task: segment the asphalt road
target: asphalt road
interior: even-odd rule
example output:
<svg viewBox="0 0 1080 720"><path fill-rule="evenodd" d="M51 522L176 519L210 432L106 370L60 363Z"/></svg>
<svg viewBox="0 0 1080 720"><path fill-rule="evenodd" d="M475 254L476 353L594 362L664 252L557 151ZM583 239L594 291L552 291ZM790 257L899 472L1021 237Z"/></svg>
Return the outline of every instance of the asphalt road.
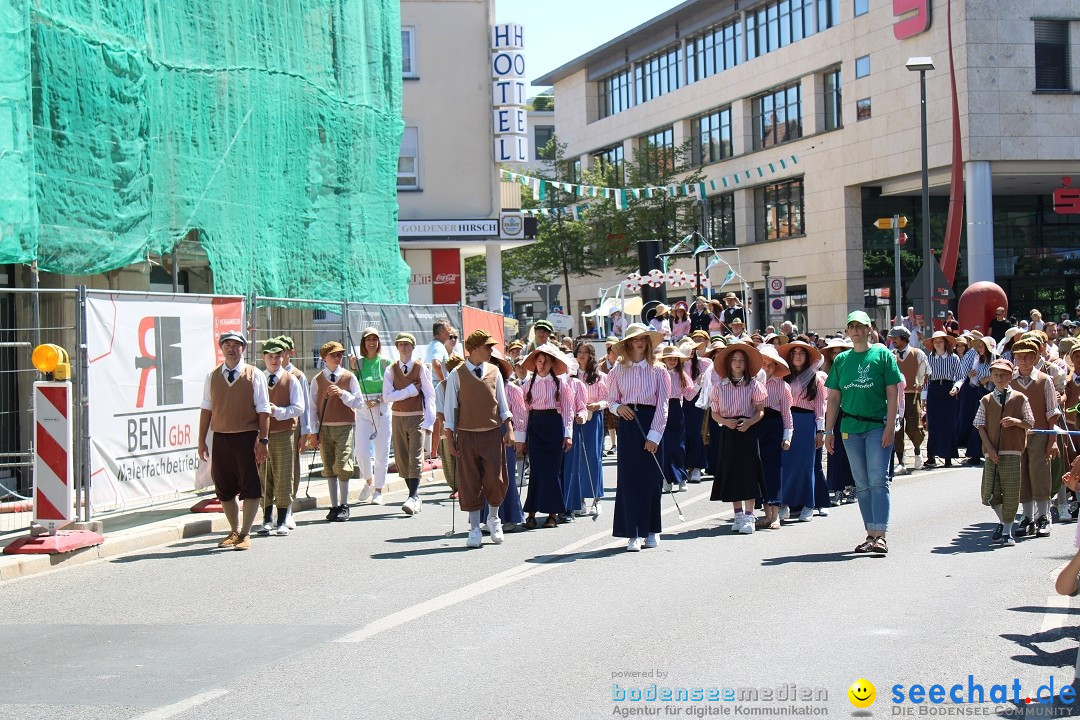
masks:
<svg viewBox="0 0 1080 720"><path fill-rule="evenodd" d="M423 513L411 518L399 512L400 493L387 506L355 508L348 524L325 524L322 509L300 515L300 527L288 538L256 538L249 553L215 549L218 537L206 537L0 585L0 718L192 719L197 718L598 718L642 716L777 715L778 710L847 717L857 711L883 717L926 711L1016 716L1013 682L1019 681L1020 712L1048 709L1021 701L1054 678L1055 692L1072 680L1078 640L1073 600L1053 597L1054 572L1072 556L1074 524L1056 526L1048 539L1024 539L1014 548L991 547L992 513L978 503L978 469L921 472L894 482L889 556L861 556L849 552L863 538L857 505L834 508L830 516L746 536L729 533L730 506L709 502L707 481L678 496L686 521L678 522L672 501L664 499L666 532L658 549L629 554L611 534L611 497L599 519L507 536L504 545L465 549L465 514L458 515L456 535L448 539L452 512L444 486L425 486ZM893 703L894 686L962 685L966 700L969 674L990 695L993 684L1008 685L1008 702L967 706ZM861 677L876 685L877 699L867 712L855 710L845 693ZM654 682L658 691L686 689L688 700L633 702L634 691L649 693ZM607 468L609 494L614 491L614 467ZM700 702L688 694L702 687ZM737 699L723 701L729 687Z"/></svg>

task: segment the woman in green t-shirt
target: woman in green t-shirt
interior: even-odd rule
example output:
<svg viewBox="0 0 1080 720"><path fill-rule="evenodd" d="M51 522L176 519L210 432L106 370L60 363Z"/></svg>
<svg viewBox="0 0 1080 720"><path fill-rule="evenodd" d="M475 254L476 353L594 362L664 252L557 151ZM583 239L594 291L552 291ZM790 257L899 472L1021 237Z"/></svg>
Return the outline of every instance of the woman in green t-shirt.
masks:
<svg viewBox="0 0 1080 720"><path fill-rule="evenodd" d="M890 510L889 483L895 424L898 405L898 385L903 379L893 355L882 345L870 345L871 322L866 312L854 311L847 317L847 333L853 343L853 348L836 356L827 379L828 403L825 424L825 448L831 455L834 450L834 432L841 432L856 489L856 495L867 533L866 539L855 548L855 553L888 553L885 537L888 526ZM840 427L836 427L836 418L842 406L843 416Z"/></svg>
<svg viewBox="0 0 1080 720"><path fill-rule="evenodd" d="M356 424L354 452L362 477L367 481L358 499L360 503L370 502L377 505L383 505L382 491L385 485L391 436L390 406L382 401L383 379L389 360L381 357L381 342L378 330L369 326L361 332L360 358L354 358L354 369L365 401L363 406L356 410Z"/></svg>

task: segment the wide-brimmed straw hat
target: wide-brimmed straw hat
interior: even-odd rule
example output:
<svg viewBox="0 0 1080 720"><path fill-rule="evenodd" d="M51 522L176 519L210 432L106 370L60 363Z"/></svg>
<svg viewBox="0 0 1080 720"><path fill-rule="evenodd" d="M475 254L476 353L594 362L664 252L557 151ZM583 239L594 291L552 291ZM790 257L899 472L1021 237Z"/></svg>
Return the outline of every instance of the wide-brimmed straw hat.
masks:
<svg viewBox="0 0 1080 720"><path fill-rule="evenodd" d="M822 359L822 354L820 350L811 344L798 340L782 344L778 349L779 355L785 359L790 364L790 352L796 348L799 348L805 351L808 357L808 366L813 365Z"/></svg>
<svg viewBox="0 0 1080 720"><path fill-rule="evenodd" d="M701 346L689 336L685 336L678 344L679 349L688 359L694 357L698 348Z"/></svg>
<svg viewBox="0 0 1080 720"><path fill-rule="evenodd" d="M743 351L747 358L747 374L751 377L755 377L762 368L762 353L752 345L747 343L735 342L717 350L712 356L715 371L721 378L726 378L727 368L726 364L728 356L737 351Z"/></svg>
<svg viewBox="0 0 1080 720"><path fill-rule="evenodd" d="M653 316L656 317L663 317L670 314L671 310L668 306L660 302L655 308Z"/></svg>
<svg viewBox="0 0 1080 720"><path fill-rule="evenodd" d="M822 352L840 352L854 348L854 345L850 338L843 337L845 338L830 338L826 341L826 345Z"/></svg>
<svg viewBox="0 0 1080 720"><path fill-rule="evenodd" d="M763 360L768 359L775 363L777 367L773 375L780 378L784 377L790 374L790 367L787 361L778 352L776 347L770 344L764 344L758 348Z"/></svg>
<svg viewBox="0 0 1080 720"><path fill-rule="evenodd" d="M926 349L932 351L934 350L933 341L940 338L945 342L946 348L950 351L956 348L956 338L943 331L940 330L933 333L933 335L924 339L922 343Z"/></svg>
<svg viewBox="0 0 1080 720"><path fill-rule="evenodd" d="M496 348L493 347L490 360L499 367L503 375L504 379L513 376L513 364Z"/></svg>
<svg viewBox="0 0 1080 720"><path fill-rule="evenodd" d="M711 359L715 354L717 352L727 346L723 340L719 339L713 339L703 354L703 355Z"/></svg>
<svg viewBox="0 0 1080 720"><path fill-rule="evenodd" d="M628 343L635 338L643 336L648 337L654 350L663 340L663 333L654 330L640 323L631 323L627 328L622 339L614 346L616 353L624 357L629 357Z"/></svg>
<svg viewBox="0 0 1080 720"><path fill-rule="evenodd" d="M689 359L688 355L684 353L680 347L673 345L663 345L660 350L658 357L661 360L672 358L683 360Z"/></svg>
<svg viewBox="0 0 1080 720"><path fill-rule="evenodd" d="M552 373L556 375L562 375L567 373L568 369L567 363L560 349L551 343L546 343L536 348L527 356L523 362L523 366L528 370L532 372L536 372L536 358L541 354L547 354L553 361L553 368Z"/></svg>

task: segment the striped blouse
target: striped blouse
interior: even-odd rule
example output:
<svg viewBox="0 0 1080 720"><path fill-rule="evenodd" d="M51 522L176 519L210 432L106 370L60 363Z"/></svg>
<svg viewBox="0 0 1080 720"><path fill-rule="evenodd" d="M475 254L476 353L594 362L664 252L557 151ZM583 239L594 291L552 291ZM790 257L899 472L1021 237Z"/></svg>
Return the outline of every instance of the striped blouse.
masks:
<svg viewBox="0 0 1080 720"><path fill-rule="evenodd" d="M669 378L669 399L673 400L678 399L689 400L697 394L698 389L690 378L688 372L679 372L665 368Z"/></svg>
<svg viewBox="0 0 1080 720"><path fill-rule="evenodd" d="M783 437L784 441L790 441L793 433L793 422L791 413L792 397L790 385L781 378L774 377L768 379L765 384L766 394L765 407L779 412L783 423Z"/></svg>
<svg viewBox="0 0 1080 720"><path fill-rule="evenodd" d="M793 384L791 385L792 399L792 406L813 411L815 418L817 430L823 430L827 403L827 392L824 375L820 371L816 373L812 382L816 384L817 390L816 397L812 400L807 397L807 387L798 387Z"/></svg>
<svg viewBox="0 0 1080 720"><path fill-rule="evenodd" d="M516 430L520 418L524 418L527 413L524 397L524 392L520 386L516 383L510 382L505 384L508 405L512 413Z"/></svg>
<svg viewBox="0 0 1080 720"><path fill-rule="evenodd" d="M585 382L585 371L580 370L578 375L585 387L585 400L586 404L601 403L600 409L606 409L607 404L608 375L597 372L598 380L591 385Z"/></svg>
<svg viewBox="0 0 1080 720"><path fill-rule="evenodd" d="M754 379L749 382L735 386L726 378L719 378L713 369L714 375L711 379L710 396L710 404L712 411L725 418L749 417L754 415L756 405L764 405L767 397L766 389L758 380Z"/></svg>
<svg viewBox="0 0 1080 720"><path fill-rule="evenodd" d="M954 382L961 378L960 374L960 360L954 353L948 353L944 355L940 355L936 353L929 353L927 358L930 369L930 376L929 380L932 382L942 380Z"/></svg>
<svg viewBox="0 0 1080 720"><path fill-rule="evenodd" d="M662 439L668 416L669 375L663 367L651 364L644 360L628 366L617 364L608 375L608 395L609 409L616 414L620 405L629 403L651 405L656 407L652 423L647 434L647 439L658 444Z"/></svg>
<svg viewBox="0 0 1080 720"><path fill-rule="evenodd" d="M529 411L555 409L559 411L564 430L564 438L572 438L572 426L574 415L575 390L566 380L564 375L559 381L559 401L555 399L556 380L554 375L539 376L532 373L522 386L523 402L523 415L514 417L515 438L517 442L526 442ZM531 393L531 401L527 397Z"/></svg>
<svg viewBox="0 0 1080 720"><path fill-rule="evenodd" d="M985 385L989 377L989 366L992 359L988 359L985 361L979 361L977 350L969 349L961 360L957 378L954 383L954 388L958 389L964 384L965 378L972 386ZM969 378L969 373L974 369L977 375Z"/></svg>
<svg viewBox="0 0 1080 720"><path fill-rule="evenodd" d="M585 383L576 376L568 378L568 381L574 391L574 396L573 409L576 417L582 424L587 418L587 414L585 394Z"/></svg>

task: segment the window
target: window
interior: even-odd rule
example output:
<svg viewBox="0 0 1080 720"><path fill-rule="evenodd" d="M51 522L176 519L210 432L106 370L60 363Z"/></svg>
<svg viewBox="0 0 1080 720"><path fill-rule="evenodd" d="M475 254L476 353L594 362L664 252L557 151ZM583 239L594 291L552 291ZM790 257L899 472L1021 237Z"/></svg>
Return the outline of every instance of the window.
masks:
<svg viewBox="0 0 1080 720"><path fill-rule="evenodd" d="M752 59L766 54L809 36L815 33L814 0L780 0L746 13L747 58Z"/></svg>
<svg viewBox="0 0 1080 720"><path fill-rule="evenodd" d="M791 141L801 137L801 85L794 84L753 99L753 116L754 150L761 149Z"/></svg>
<svg viewBox="0 0 1080 720"><path fill-rule="evenodd" d="M871 118L872 114L871 109L871 98L865 98L856 101L856 105L857 121L860 121Z"/></svg>
<svg viewBox="0 0 1080 720"><path fill-rule="evenodd" d="M418 131L416 127L406 127L399 154L397 176L397 189L419 189L418 158Z"/></svg>
<svg viewBox="0 0 1080 720"><path fill-rule="evenodd" d="M854 15L857 17L868 13L869 9L869 0L854 0Z"/></svg>
<svg viewBox="0 0 1080 720"><path fill-rule="evenodd" d="M870 55L866 55L856 59L855 64L855 74L856 78L860 78L868 76L870 73Z"/></svg>
<svg viewBox="0 0 1080 720"><path fill-rule="evenodd" d="M535 159L540 160L547 160L554 159L554 151L545 153L545 148L554 134L554 126L546 125L534 126L534 147Z"/></svg>
<svg viewBox="0 0 1080 720"><path fill-rule="evenodd" d="M688 40L686 50L687 83L696 82L722 71L733 67L742 61L742 27L738 20L706 31L704 34Z"/></svg>
<svg viewBox="0 0 1080 720"><path fill-rule="evenodd" d="M601 80L597 83L599 91L599 117L603 118L624 111L633 105L631 81L632 77L630 68Z"/></svg>
<svg viewBox="0 0 1080 720"><path fill-rule="evenodd" d="M415 45L415 27L401 27L402 54L402 77L410 78L414 78L418 77L416 68Z"/></svg>
<svg viewBox="0 0 1080 720"><path fill-rule="evenodd" d="M620 144L597 152L592 155L593 164L598 166L607 174L609 167L613 174L613 179L617 185L621 185L623 181L624 155L624 146Z"/></svg>
<svg viewBox="0 0 1080 720"><path fill-rule="evenodd" d="M839 6L839 0L818 0L818 14L817 31L820 32L832 27L836 26L839 22L840 11Z"/></svg>
<svg viewBox="0 0 1080 720"><path fill-rule="evenodd" d="M720 195L709 197L707 203L709 239L714 247L732 247L736 245L734 210L734 192Z"/></svg>
<svg viewBox="0 0 1080 720"><path fill-rule="evenodd" d="M838 69L833 71L825 73L823 80L824 98L824 129L829 131L843 127L842 114L841 71Z"/></svg>
<svg viewBox="0 0 1080 720"><path fill-rule="evenodd" d="M669 127L639 138L639 163L647 180L654 181L671 173L674 169L674 145L673 128Z"/></svg>
<svg viewBox="0 0 1080 720"><path fill-rule="evenodd" d="M766 186L755 190L757 218L757 233L758 241L773 240L805 235L803 204L804 188L802 178L794 180Z"/></svg>
<svg viewBox="0 0 1080 720"><path fill-rule="evenodd" d="M697 166L718 162L723 159L732 157L732 131L731 108L727 107L704 116L692 120L692 163Z"/></svg>
<svg viewBox="0 0 1080 720"><path fill-rule="evenodd" d="M1035 86L1037 90L1071 90L1069 55L1069 23L1064 21L1035 20L1035 61L1036 81Z"/></svg>
<svg viewBox="0 0 1080 720"><path fill-rule="evenodd" d="M681 85L679 77L678 58L678 48L671 48L640 62L635 68L635 76L637 92L637 102L642 103L678 89Z"/></svg>

